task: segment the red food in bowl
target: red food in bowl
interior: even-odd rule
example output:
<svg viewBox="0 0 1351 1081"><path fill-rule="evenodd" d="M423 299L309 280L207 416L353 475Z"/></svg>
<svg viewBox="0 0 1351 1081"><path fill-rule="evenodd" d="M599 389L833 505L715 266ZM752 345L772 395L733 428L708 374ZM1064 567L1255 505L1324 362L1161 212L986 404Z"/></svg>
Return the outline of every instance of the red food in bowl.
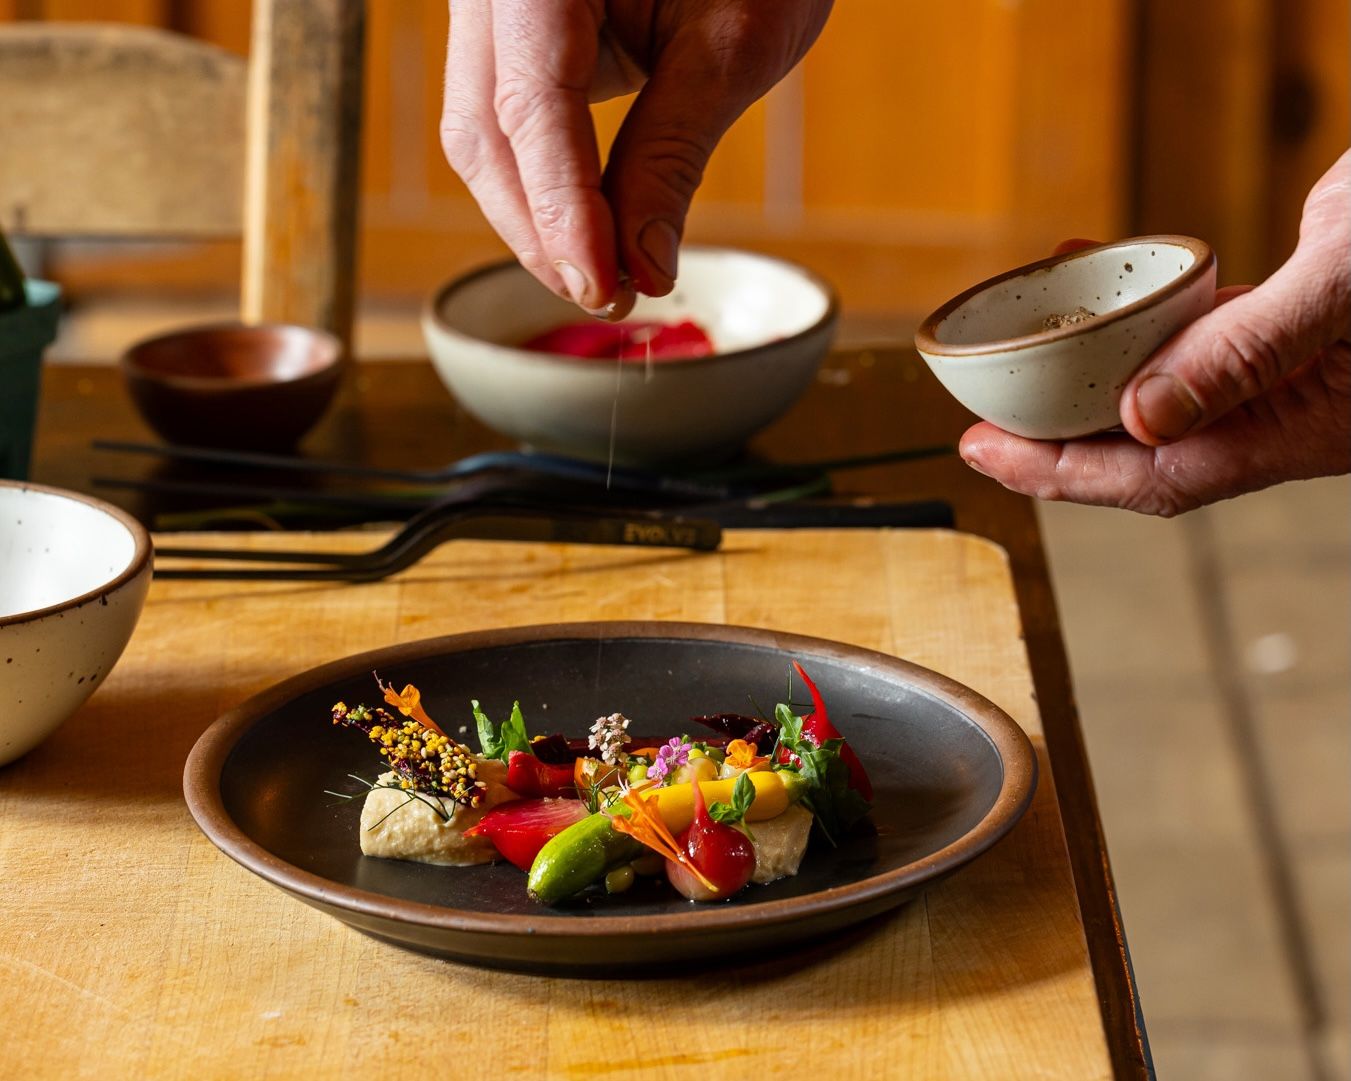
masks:
<svg viewBox="0 0 1351 1081"><path fill-rule="evenodd" d="M669 323L649 322L607 323L594 320L581 320L554 328L527 340L522 347L529 350L589 359L658 360L676 360L709 355L714 352L713 343L702 327L690 320Z"/></svg>

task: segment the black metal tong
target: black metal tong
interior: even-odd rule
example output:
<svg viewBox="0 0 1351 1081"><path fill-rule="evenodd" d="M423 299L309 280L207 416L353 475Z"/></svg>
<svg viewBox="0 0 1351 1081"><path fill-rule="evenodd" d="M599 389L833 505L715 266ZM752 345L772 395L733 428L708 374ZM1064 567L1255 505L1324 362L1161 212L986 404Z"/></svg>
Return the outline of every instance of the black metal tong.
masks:
<svg viewBox="0 0 1351 1081"><path fill-rule="evenodd" d="M201 548L157 546L155 576L160 578L222 580L372 582L409 567L446 542L458 539L546 542L678 548L706 551L717 549L721 540L721 527L709 520L644 513L580 512L479 504L470 506L447 504L430 507L408 520L386 543L363 553L322 551ZM247 564L268 563L275 566L166 567L159 561L176 559Z"/></svg>

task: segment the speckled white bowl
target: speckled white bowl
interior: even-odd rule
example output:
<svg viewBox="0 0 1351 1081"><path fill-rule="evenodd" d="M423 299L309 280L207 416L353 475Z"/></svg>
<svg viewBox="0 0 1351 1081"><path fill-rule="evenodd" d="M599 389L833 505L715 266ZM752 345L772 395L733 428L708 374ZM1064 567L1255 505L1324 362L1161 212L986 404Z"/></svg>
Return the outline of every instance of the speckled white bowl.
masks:
<svg viewBox="0 0 1351 1081"><path fill-rule="evenodd" d="M120 656L139 617L152 575L152 546L148 533L133 517L105 503L73 492L20 482L0 481L0 706L0 765L27 753L60 726L99 686Z"/></svg>
<svg viewBox="0 0 1351 1081"><path fill-rule="evenodd" d="M574 306L552 294L515 262L492 265L456 279L434 294L423 314L424 334L439 376L463 407L488 426L536 448L602 461L610 455L612 428L616 463L646 465L723 458L786 410L810 384L833 339L838 309L835 293L825 281L801 267L773 257L733 249L687 246L680 251L680 278L670 296L639 299L632 320L695 321L709 334L717 352L711 356L655 363L586 360L524 350L517 345L546 330L585 317Z"/></svg>
<svg viewBox="0 0 1351 1081"><path fill-rule="evenodd" d="M1133 238L1042 260L984 281L947 302L924 321L914 339L917 348L944 387L973 413L1014 434L1036 439L1068 439L1102 431L1120 424L1118 398L1133 373L1167 338L1211 309L1215 296L1216 260L1207 243L1185 236L1164 235ZM1041 329L1047 315L1074 313L1080 306L1095 314L1095 319L1051 330Z"/></svg>

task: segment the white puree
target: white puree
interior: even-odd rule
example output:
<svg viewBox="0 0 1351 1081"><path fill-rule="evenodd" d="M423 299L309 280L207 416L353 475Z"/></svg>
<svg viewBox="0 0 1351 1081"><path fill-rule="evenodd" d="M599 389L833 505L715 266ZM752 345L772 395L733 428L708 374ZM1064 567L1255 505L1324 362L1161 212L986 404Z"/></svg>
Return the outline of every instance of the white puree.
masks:
<svg viewBox="0 0 1351 1081"><path fill-rule="evenodd" d="M477 765L477 777L487 788L481 807L471 809L445 798L422 793L412 798L398 787L398 775L392 771L382 774L366 798L362 809L360 837L361 851L366 855L453 866L466 866L491 862L497 858L495 848L487 838L465 838L464 831L479 821L492 806L518 797L505 784L507 766L499 761L479 759ZM433 808L433 804L442 808L440 814Z"/></svg>
<svg viewBox="0 0 1351 1081"><path fill-rule="evenodd" d="M779 815L769 820L752 823L750 828L754 836L754 847L756 855L756 866L751 881L757 884L764 884L796 874L807 845L813 820L813 815L799 804L791 804Z"/></svg>

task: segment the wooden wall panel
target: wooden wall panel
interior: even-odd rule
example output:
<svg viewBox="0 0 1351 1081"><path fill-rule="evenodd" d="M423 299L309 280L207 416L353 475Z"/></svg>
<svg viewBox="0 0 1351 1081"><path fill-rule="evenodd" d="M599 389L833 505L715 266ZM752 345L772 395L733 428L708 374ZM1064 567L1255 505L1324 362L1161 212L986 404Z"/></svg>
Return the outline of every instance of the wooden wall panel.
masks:
<svg viewBox="0 0 1351 1081"><path fill-rule="evenodd" d="M1282 5L1275 23L1274 100L1267 250L1263 271L1274 269L1295 246L1303 200L1309 188L1351 143L1351 6L1346 0L1300 0Z"/></svg>
<svg viewBox="0 0 1351 1081"><path fill-rule="evenodd" d="M151 26L168 26L172 9L170 0L37 0L39 11L31 17L55 21L86 21L123 22Z"/></svg>
<svg viewBox="0 0 1351 1081"><path fill-rule="evenodd" d="M1216 250L1221 282L1249 281L1259 274L1266 260L1265 213L1270 151L1268 141L1274 22L1272 0L1228 0L1180 4L1170 0L1145 0L1141 81L1142 136L1138 166L1138 228L1143 232L1185 232L1206 238Z"/></svg>
<svg viewBox="0 0 1351 1081"><path fill-rule="evenodd" d="M251 28L251 3L187 2L172 3L170 10L171 29L197 37L244 56L248 52Z"/></svg>
<svg viewBox="0 0 1351 1081"><path fill-rule="evenodd" d="M837 6L817 48L805 60L805 202L810 209L908 212L913 215L980 217L1002 212L1013 171L1007 144L1013 117L1013 29L1017 17L1008 5L981 0L956 0L944 5L892 0L850 0Z"/></svg>
<svg viewBox="0 0 1351 1081"><path fill-rule="evenodd" d="M1097 0L1088 4L1067 0L1030 0L1018 6L1021 14L1014 27L1017 74L1010 94L1017 107L1011 151L1015 174L1005 209L1011 230L1011 263L1041 257L1067 236L1112 239L1126 233L1131 185L1132 119L1136 89L1133 83L1135 52L1134 4L1128 0Z"/></svg>

